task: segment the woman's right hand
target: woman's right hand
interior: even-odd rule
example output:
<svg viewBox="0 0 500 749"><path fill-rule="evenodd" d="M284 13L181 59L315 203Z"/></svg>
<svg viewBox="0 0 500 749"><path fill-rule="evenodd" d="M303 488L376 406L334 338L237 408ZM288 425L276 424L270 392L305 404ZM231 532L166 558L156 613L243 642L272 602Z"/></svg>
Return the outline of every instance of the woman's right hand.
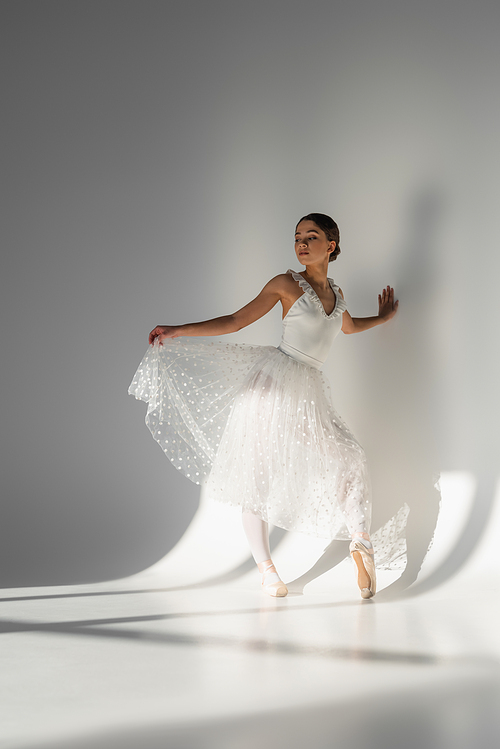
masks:
<svg viewBox="0 0 500 749"><path fill-rule="evenodd" d="M157 326L149 333L149 343L153 345L156 341L161 345L163 345L162 341L166 338L173 338L179 335L178 331L180 326Z"/></svg>

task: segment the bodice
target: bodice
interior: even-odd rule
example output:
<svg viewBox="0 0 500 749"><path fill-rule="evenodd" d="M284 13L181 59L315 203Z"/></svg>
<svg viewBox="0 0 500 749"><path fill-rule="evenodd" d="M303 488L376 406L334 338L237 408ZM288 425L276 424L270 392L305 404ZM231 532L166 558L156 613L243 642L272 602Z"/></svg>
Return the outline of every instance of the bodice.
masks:
<svg viewBox="0 0 500 749"><path fill-rule="evenodd" d="M278 349L293 358L319 369L326 359L334 339L341 330L342 320L342 312L347 309L346 303L340 294L338 285L329 277L328 280L336 298L335 306L330 316L325 312L322 302L312 287L300 274L288 268L287 273L291 274L304 292L294 303L283 320L282 339Z"/></svg>

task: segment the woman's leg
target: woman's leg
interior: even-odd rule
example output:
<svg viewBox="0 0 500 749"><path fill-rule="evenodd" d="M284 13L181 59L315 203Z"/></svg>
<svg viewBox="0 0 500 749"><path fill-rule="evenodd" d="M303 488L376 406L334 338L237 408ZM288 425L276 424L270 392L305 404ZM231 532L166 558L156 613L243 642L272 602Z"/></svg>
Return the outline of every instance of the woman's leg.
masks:
<svg viewBox="0 0 500 749"><path fill-rule="evenodd" d="M369 549L373 548L369 536L369 504L366 496L366 483L362 480L361 476L351 472L345 479L342 487L345 495L344 508L345 521L352 538L356 538Z"/></svg>
<svg viewBox="0 0 500 749"><path fill-rule="evenodd" d="M242 518L243 526L250 548L252 554L256 563L258 564L271 558L269 540L268 523L264 521L255 514L248 512L242 512Z"/></svg>
<svg viewBox="0 0 500 749"><path fill-rule="evenodd" d="M277 583L281 583L279 576L275 571L264 571L272 564L271 555L269 544L269 538L268 523L264 521L253 513L243 511L242 516L243 527L254 559L263 575L263 585L268 586Z"/></svg>
<svg viewBox="0 0 500 749"><path fill-rule="evenodd" d="M376 579L373 555L373 548L368 531L370 515L369 510L369 501L366 495L366 483L362 478L362 473L358 474L354 473L347 477L344 485L345 499L344 512L347 526L351 536L350 552L357 569L357 581L363 598L374 596L376 589Z"/></svg>

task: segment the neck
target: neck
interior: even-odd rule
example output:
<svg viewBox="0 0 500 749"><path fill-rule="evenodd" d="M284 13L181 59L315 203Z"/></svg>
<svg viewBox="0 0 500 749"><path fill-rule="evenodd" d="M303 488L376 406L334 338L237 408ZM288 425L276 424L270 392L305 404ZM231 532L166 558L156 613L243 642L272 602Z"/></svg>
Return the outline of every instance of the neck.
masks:
<svg viewBox="0 0 500 749"><path fill-rule="evenodd" d="M308 282L312 283L317 286L324 289L328 287L327 275L328 267L328 260L323 260L325 261L307 265L302 274Z"/></svg>

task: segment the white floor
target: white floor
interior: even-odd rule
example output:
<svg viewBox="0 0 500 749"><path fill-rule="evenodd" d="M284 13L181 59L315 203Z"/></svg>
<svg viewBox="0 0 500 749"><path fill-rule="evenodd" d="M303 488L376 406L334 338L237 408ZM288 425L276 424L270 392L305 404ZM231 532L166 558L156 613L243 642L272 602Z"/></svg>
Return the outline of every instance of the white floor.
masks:
<svg viewBox="0 0 500 749"><path fill-rule="evenodd" d="M183 541L165 560L141 575L107 584L53 588L5 590L1 594L0 747L65 749L115 747L126 749L180 748L245 749L302 747L461 749L500 745L500 578L491 549L500 514L498 501L490 528L465 567L445 583L419 595L417 590L392 599L384 590L398 575L390 571L380 576L380 592L372 602L360 600L349 559L302 588L297 581L287 599L272 599L259 591L259 577L249 565L235 525L232 544L218 558L206 537L206 516L214 510L203 506ZM289 534L273 555L284 578L289 582L317 558L321 546ZM232 561L233 574L228 573L228 559Z"/></svg>

